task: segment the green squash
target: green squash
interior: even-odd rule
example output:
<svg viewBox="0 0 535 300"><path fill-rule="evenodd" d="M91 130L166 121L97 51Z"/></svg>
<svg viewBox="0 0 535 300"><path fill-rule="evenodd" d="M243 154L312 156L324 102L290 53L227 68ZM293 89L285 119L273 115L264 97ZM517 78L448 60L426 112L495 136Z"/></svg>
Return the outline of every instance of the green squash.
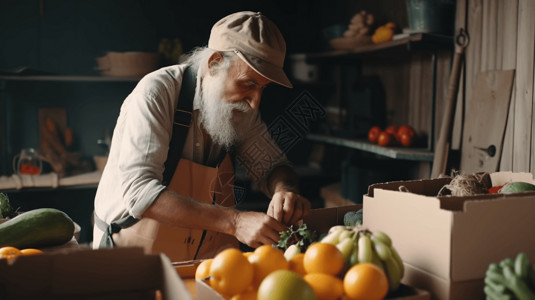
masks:
<svg viewBox="0 0 535 300"><path fill-rule="evenodd" d="M524 192L531 191L535 191L535 185L529 183L523 182L511 182L506 184L498 191L498 192L502 194L510 194Z"/></svg>
<svg viewBox="0 0 535 300"><path fill-rule="evenodd" d="M25 212L1 224L0 225L0 247L9 246L15 247L20 249L29 248L37 248L61 245L71 240L73 236L75 227L71 218L66 214L59 210L51 208L40 208Z"/></svg>

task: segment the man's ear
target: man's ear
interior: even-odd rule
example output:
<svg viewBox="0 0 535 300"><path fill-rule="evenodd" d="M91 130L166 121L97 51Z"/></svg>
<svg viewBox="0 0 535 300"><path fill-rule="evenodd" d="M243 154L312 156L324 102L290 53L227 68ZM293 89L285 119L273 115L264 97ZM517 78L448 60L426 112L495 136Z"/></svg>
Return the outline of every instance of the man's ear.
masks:
<svg viewBox="0 0 535 300"><path fill-rule="evenodd" d="M214 52L209 58L207 64L208 62L208 68L211 75L214 75L215 73L214 66L216 66L222 62L224 58L223 58L222 54L218 52Z"/></svg>

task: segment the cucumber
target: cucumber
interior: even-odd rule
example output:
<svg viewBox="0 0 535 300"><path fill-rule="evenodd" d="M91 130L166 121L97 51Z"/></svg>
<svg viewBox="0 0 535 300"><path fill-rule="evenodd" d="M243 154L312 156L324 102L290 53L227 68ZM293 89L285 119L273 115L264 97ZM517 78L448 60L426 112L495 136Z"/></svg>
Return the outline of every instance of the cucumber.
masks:
<svg viewBox="0 0 535 300"><path fill-rule="evenodd" d="M523 182L510 182L503 186L499 191L499 193L504 194L521 193L519 192L535 191L535 185L529 183Z"/></svg>
<svg viewBox="0 0 535 300"><path fill-rule="evenodd" d="M0 225L0 247L9 246L15 247L20 249L29 248L37 248L60 245L64 244L72 239L74 232L74 223L68 215L59 210L51 208L40 208L25 212L1 224Z"/></svg>

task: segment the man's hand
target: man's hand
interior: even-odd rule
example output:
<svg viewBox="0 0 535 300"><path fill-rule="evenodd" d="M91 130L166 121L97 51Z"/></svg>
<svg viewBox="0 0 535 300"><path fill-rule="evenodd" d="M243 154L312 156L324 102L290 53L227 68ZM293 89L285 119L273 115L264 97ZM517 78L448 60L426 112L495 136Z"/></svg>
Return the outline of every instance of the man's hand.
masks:
<svg viewBox="0 0 535 300"><path fill-rule="evenodd" d="M267 213L269 217L270 216L288 226L296 224L300 220L304 218L309 212L311 207L309 200L294 192L285 190L281 190L276 192L275 192L269 205Z"/></svg>
<svg viewBox="0 0 535 300"><path fill-rule="evenodd" d="M240 212L236 215L235 222L236 226L234 236L243 243L251 247L256 248L262 245L276 245L280 238L280 233L288 228L273 218L264 213L256 212Z"/></svg>

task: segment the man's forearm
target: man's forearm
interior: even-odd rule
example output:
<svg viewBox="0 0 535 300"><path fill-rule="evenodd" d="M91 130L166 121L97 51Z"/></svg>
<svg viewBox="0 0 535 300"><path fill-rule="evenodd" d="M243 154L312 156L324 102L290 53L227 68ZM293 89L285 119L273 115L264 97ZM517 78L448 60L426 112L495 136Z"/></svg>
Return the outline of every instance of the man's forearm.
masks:
<svg viewBox="0 0 535 300"><path fill-rule="evenodd" d="M180 195L173 191L166 189L158 196L154 202L145 212L142 216L154 219L162 223L180 227L195 229L205 229L233 235L236 229L236 220L238 212L236 210L220 206L200 202Z"/></svg>

